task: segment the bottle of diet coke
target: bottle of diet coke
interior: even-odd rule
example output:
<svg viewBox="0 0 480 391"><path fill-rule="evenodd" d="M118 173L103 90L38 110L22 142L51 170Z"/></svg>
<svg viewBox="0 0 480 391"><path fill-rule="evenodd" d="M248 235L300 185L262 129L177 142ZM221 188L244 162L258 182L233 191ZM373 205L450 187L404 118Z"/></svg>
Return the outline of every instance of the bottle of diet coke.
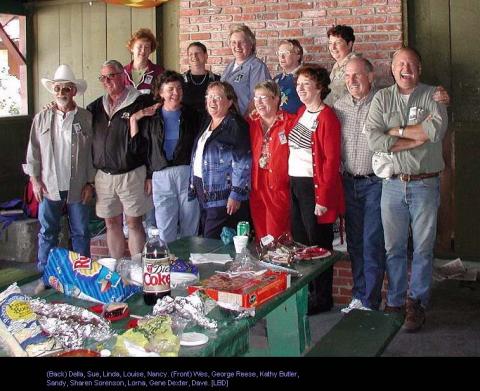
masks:
<svg viewBox="0 0 480 391"><path fill-rule="evenodd" d="M158 229L150 229L149 234L149 238L146 243L142 254L143 272L143 293L145 305L155 305L158 299L170 294L171 290L170 285L170 254L166 243L160 238Z"/></svg>

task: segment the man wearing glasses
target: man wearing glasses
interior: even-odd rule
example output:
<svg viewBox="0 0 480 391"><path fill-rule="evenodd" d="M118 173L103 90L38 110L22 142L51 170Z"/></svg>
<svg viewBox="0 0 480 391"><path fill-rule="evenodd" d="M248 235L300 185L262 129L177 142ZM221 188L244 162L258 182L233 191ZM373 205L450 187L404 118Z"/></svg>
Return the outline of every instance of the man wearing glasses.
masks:
<svg viewBox="0 0 480 391"><path fill-rule="evenodd" d="M125 246L125 240L123 232L123 216L124 212L129 229L128 246L132 256L141 252L145 241L145 233L142 223L142 216L153 207L151 196L151 173L147 174L146 162L147 158L147 141L141 132L131 137L129 122L130 115L153 104L152 98L148 95L142 94L134 88L126 85L124 78L123 67L117 60L109 60L103 64L99 78L105 90L106 94L88 105L87 109L93 114L93 164L97 171L95 178L95 185L97 197L96 212L98 216L105 219L107 231L107 243L110 256L118 259L124 256Z"/></svg>
<svg viewBox="0 0 480 391"><path fill-rule="evenodd" d="M73 251L85 256L90 256L90 236L88 228L89 210L87 203L91 200L93 193L93 182L95 173L92 163L91 149L92 139L91 115L88 111L77 106L73 98L86 92L87 84L84 80L76 79L69 65L59 65L52 79L42 78L41 83L53 96L56 104L42 111L35 116L32 125L24 170L32 182L34 195L39 203L38 217L41 227L38 237L38 268L42 273L45 268L50 250L58 244L62 211L66 203Z"/></svg>

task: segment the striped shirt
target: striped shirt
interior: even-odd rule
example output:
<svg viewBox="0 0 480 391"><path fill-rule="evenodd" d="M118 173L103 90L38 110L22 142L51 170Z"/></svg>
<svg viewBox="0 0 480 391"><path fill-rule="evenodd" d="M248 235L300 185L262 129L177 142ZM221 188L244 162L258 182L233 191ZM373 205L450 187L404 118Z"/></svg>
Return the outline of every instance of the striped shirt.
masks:
<svg viewBox="0 0 480 391"><path fill-rule="evenodd" d="M367 117L371 102L376 91L372 88L369 94L359 101L355 101L350 94L345 95L334 104L335 111L341 123L342 153L342 170L354 175L367 175L373 172L371 161L373 153L369 148L366 134L364 130Z"/></svg>
<svg viewBox="0 0 480 391"><path fill-rule="evenodd" d="M290 148L288 175L296 177L313 177L312 148L312 132L317 128L317 119L319 112L311 113L307 109L289 134L289 150Z"/></svg>

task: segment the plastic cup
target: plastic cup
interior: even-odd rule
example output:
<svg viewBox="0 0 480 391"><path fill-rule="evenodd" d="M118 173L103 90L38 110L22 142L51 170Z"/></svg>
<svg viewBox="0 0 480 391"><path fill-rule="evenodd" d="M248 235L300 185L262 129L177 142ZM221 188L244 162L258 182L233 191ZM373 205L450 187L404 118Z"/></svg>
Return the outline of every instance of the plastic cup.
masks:
<svg viewBox="0 0 480 391"><path fill-rule="evenodd" d="M247 236L234 236L233 239L236 253L241 253L243 249L245 249L247 246L249 237Z"/></svg>
<svg viewBox="0 0 480 391"><path fill-rule="evenodd" d="M97 261L97 262L102 265L108 268L112 271L115 271L117 260L114 258L102 258Z"/></svg>

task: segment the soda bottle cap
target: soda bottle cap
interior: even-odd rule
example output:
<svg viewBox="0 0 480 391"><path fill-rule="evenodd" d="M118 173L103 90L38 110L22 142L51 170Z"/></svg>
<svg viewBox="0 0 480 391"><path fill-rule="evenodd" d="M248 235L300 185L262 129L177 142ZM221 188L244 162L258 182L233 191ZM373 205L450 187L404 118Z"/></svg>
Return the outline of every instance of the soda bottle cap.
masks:
<svg viewBox="0 0 480 391"><path fill-rule="evenodd" d="M158 236L159 234L159 229L157 228L149 228L148 231L149 236Z"/></svg>

